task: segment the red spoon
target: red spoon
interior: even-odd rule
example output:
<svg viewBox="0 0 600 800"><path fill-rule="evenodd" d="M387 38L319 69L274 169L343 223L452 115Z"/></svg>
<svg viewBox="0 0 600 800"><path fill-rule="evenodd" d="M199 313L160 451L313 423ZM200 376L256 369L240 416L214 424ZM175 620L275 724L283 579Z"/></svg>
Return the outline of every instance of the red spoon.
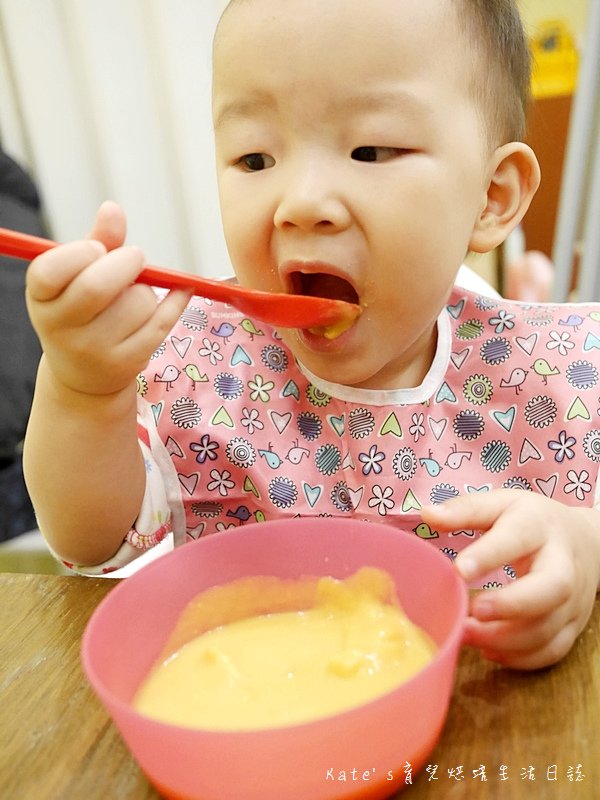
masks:
<svg viewBox="0 0 600 800"><path fill-rule="evenodd" d="M359 305L329 298L250 290L236 285L170 269L148 266L138 276L135 281L157 287L170 289L177 287L190 288L203 297L231 304L241 311L262 321L276 326L290 328L318 328L328 338L334 338L348 328L362 311ZM0 254L30 260L59 244L53 241L0 227Z"/></svg>

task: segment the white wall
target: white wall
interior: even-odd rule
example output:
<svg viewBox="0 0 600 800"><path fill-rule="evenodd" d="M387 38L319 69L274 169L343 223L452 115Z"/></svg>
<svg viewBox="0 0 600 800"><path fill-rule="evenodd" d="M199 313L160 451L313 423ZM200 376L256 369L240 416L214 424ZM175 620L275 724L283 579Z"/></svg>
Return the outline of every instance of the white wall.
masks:
<svg viewBox="0 0 600 800"><path fill-rule="evenodd" d="M208 275L231 274L222 234L217 199L210 111L210 51L215 25L226 0L0 0L0 136L4 149L32 173L40 189L51 234L60 241L85 235L99 202L109 197L123 204L129 217L129 241L143 247L149 261Z"/></svg>

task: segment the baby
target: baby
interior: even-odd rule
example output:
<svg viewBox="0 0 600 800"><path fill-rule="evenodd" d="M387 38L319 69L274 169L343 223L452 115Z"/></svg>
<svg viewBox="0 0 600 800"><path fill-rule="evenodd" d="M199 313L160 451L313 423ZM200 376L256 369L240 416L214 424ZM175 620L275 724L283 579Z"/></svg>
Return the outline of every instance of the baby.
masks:
<svg viewBox="0 0 600 800"><path fill-rule="evenodd" d="M309 330L274 330L231 309L176 290L158 298L149 287L132 283L145 264L141 251L125 245L125 217L113 203L102 205L88 240L59 247L33 261L28 274L28 308L44 349L26 444L26 474L41 528L55 553L82 573L110 572L170 536L176 545L226 528L281 517L329 515L377 520L421 536L446 553L469 583L487 588L473 597L464 641L506 666L529 669L550 665L566 654L590 617L600 577L600 513L594 508L600 458L597 390L600 306L534 306L491 299L454 286L465 253L489 251L501 243L522 218L539 183L539 165L523 138L529 82L529 55L513 0L233 0L222 17L215 39L213 111L222 217L231 259L239 282L249 287L339 298L360 303L364 311L352 328L332 340Z"/></svg>

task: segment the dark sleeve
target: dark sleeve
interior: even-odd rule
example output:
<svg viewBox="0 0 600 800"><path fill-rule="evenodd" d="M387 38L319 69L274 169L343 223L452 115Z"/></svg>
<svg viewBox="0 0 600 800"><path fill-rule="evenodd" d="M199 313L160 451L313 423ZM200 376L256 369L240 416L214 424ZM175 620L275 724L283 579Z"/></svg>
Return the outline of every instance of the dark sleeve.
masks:
<svg viewBox="0 0 600 800"><path fill-rule="evenodd" d="M24 297L26 261L0 256L0 459L11 459L16 447L23 438L30 409L36 370L41 352L38 340L28 319ZM36 235L47 236L41 216L39 196L34 185L27 175L16 163L0 150L0 226L19 230Z"/></svg>

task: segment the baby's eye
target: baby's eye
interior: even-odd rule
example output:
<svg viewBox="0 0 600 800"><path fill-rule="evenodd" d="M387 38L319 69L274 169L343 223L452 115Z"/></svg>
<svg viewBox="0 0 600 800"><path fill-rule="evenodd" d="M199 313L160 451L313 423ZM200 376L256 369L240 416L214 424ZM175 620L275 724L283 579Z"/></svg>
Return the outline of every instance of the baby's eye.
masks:
<svg viewBox="0 0 600 800"><path fill-rule="evenodd" d="M407 152L406 150L399 148L371 146L361 146L353 150L350 157L354 160L366 162L381 162L393 159Z"/></svg>
<svg viewBox="0 0 600 800"><path fill-rule="evenodd" d="M249 172L261 171L273 166L275 162L271 156L263 153L251 153L240 158L238 162L242 168Z"/></svg>

